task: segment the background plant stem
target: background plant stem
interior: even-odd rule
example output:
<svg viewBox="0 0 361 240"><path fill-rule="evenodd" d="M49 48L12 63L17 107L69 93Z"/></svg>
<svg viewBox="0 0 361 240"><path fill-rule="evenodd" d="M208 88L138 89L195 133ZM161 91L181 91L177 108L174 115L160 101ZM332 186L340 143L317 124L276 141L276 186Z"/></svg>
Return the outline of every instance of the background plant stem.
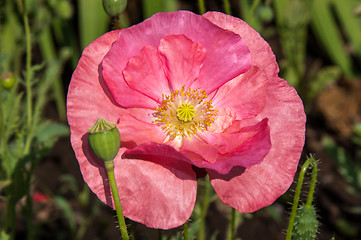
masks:
<svg viewBox="0 0 361 240"><path fill-rule="evenodd" d="M210 194L210 187L209 176L207 175L204 180L205 186L204 184L204 189L203 202L200 218L200 225L198 235L198 240L205 240L206 235L205 230L205 223L207 212L209 206L210 200L209 198Z"/></svg>
<svg viewBox="0 0 361 240"><path fill-rule="evenodd" d="M31 52L31 36L29 22L27 13L24 10L24 17L23 15L25 29L26 47L26 85L27 105L27 126L29 131L31 129L32 121L32 85L31 80L32 76L31 71L31 57L32 59Z"/></svg>

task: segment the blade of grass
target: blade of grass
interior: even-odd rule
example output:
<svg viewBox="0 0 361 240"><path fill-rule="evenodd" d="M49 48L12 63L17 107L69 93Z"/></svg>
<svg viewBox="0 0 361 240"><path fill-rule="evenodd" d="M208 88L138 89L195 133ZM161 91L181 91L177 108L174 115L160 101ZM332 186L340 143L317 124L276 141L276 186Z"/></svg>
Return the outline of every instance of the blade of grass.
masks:
<svg viewBox="0 0 361 240"><path fill-rule="evenodd" d="M348 0L338 1L340 0L332 0L333 5L334 3L335 9L344 29L350 40L354 49L355 53L360 57L361 57L361 25L356 16L353 12L353 6L352 1Z"/></svg>
<svg viewBox="0 0 361 240"><path fill-rule="evenodd" d="M105 33L107 31L109 20L109 18L105 12L102 5L102 1L98 0L78 0L78 5L79 27L81 47L83 50L90 43L98 37Z"/></svg>
<svg viewBox="0 0 361 240"><path fill-rule="evenodd" d="M312 26L315 33L317 37L322 44L332 61L339 65L342 70L346 76L352 77L353 73L351 69L351 60L344 48L344 44L342 40L335 21L331 13L330 4L330 0L314 0L311 11Z"/></svg>

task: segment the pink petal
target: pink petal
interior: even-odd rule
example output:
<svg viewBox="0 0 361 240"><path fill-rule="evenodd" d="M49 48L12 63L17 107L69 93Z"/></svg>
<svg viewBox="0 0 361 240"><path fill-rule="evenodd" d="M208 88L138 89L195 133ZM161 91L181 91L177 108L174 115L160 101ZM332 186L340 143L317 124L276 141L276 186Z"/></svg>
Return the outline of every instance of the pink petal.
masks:
<svg viewBox="0 0 361 240"><path fill-rule="evenodd" d="M170 94L168 81L166 78L162 69L162 64L160 60L158 51L154 48L147 46L145 46L139 55L137 55L130 59L128 63L123 72L125 80L130 87L144 94L152 99L159 104L154 105L156 108L162 101L162 94Z"/></svg>
<svg viewBox="0 0 361 240"><path fill-rule="evenodd" d="M288 189L293 180L304 143L305 135L305 125L306 117L304 111L302 102L297 93L287 82L279 78L275 78L268 82L266 97L266 106L254 121L267 117L269 121L270 134L272 146L269 152L262 162L247 169L238 168L240 169L233 168L229 174L223 175L217 173L213 171L209 171L211 182L219 197L227 204L242 212L252 212L271 204L273 202Z"/></svg>
<svg viewBox="0 0 361 240"><path fill-rule="evenodd" d="M238 166L249 168L257 164L261 163L271 147L269 131L266 118L264 120L253 126L242 127L240 121L235 122L233 125L240 125L237 127L231 127L226 131L221 133L203 132L199 133L199 135L207 145L211 146L211 149L217 146L218 153L216 161L210 162L206 157L208 153L206 152L202 153L202 149L198 148L199 142L194 142L193 151L204 157L207 162L201 163L198 161L193 164L198 167L202 167L213 170L221 174L227 174L233 167Z"/></svg>
<svg viewBox="0 0 361 240"><path fill-rule="evenodd" d="M67 99L67 115L71 133L71 143L77 159L84 179L88 184L92 191L99 196L104 191L102 185L102 176L106 172L98 170L103 164L92 152L87 141L87 130L94 124L98 117L102 117L111 122L116 122L120 115L124 113L124 109L115 104L113 98L100 74L100 65L104 56L108 51L111 45L118 37L120 31L112 31L100 37L91 43L83 52L76 69L73 74L69 87ZM103 196L101 199L105 199Z"/></svg>
<svg viewBox="0 0 361 240"><path fill-rule="evenodd" d="M119 116L118 127L121 136L122 146L129 148L133 148L134 146L142 144L148 142L154 142L163 143L166 137L166 133L158 126L156 124L138 119L139 115L134 115L136 116L131 115L131 112L127 112Z"/></svg>
<svg viewBox="0 0 361 240"><path fill-rule="evenodd" d="M195 203L197 188L196 174L192 169L190 164L169 158L154 162L135 159L118 159L115 163L115 174L118 185L119 193L125 216L133 220L144 224L149 227L155 228L168 229L180 226L190 217Z"/></svg>
<svg viewBox="0 0 361 240"><path fill-rule="evenodd" d="M251 53L252 66L257 66L265 72L267 77L274 77L278 75L279 70L277 62L273 52L271 48L267 42L251 27L245 22L238 18L218 12L206 12L203 16L221 28L228 30L240 35Z"/></svg>
<svg viewBox="0 0 361 240"><path fill-rule="evenodd" d="M183 224L191 215L196 197L196 177L189 164L181 162L171 165L163 165L141 160L121 159L121 155L127 149L121 149L115 160L115 173L125 216L145 224L150 227L169 229ZM67 102L68 118L71 131L71 142L80 166L83 177L93 192L104 202L112 206L111 194L103 162L95 157L87 142L87 130L99 116L115 123L118 119L131 118L138 119L146 110L132 108L131 115L114 103L104 83L98 70L103 57L109 49L113 41L117 38L119 31L113 31L102 36L90 44L84 51L70 83ZM123 123L119 123L120 129ZM126 134L122 139L127 138Z"/></svg>
<svg viewBox="0 0 361 240"><path fill-rule="evenodd" d="M173 35L163 38L160 42L159 51L164 57L165 71L168 78L171 84L173 90L181 89L183 85L187 90L191 84L198 78L199 72L206 54L206 50L198 43L194 43L188 38L183 35Z"/></svg>
<svg viewBox="0 0 361 240"><path fill-rule="evenodd" d="M73 74L69 87L67 99L67 112L68 122L70 126L71 134L71 142L82 171L88 171L87 168L92 168L85 156L83 152L83 139L82 138L86 136L88 128L94 124L98 117L102 117L109 121L116 122L124 110L115 104L114 100L100 74L100 63L112 44L117 38L119 31L112 31L100 37L90 44L83 52L76 69Z"/></svg>
<svg viewBox="0 0 361 240"><path fill-rule="evenodd" d="M126 151L124 157L132 159L142 159L150 161L164 165L173 164L171 165L178 164L185 165L179 162L191 162L185 155L176 150L171 146L164 144L152 142L146 142L141 144L130 150Z"/></svg>
<svg viewBox="0 0 361 240"><path fill-rule="evenodd" d="M122 30L117 41L113 45L103 62L103 74L109 88L116 100L121 106L130 107L142 107L151 108L154 106L150 100L141 96L139 92L130 91L129 86L125 84L122 72L130 58L140 53L144 46L158 47L160 42L164 37L172 35L184 35L192 41L200 44L206 49L207 54L200 72L197 83L194 88L200 87L209 93L233 78L247 71L250 65L250 56L249 51L242 40L238 35L220 28L211 23L203 17L187 11L178 11L169 13L158 13L141 23L130 28Z"/></svg>
<svg viewBox="0 0 361 240"><path fill-rule="evenodd" d="M214 108L217 109L224 107L229 108L234 110L238 119L247 119L255 117L258 113L262 111L265 105L265 94L267 83L267 79L264 73L257 67L253 66L250 70L243 74L228 82L219 88L216 95L212 100Z"/></svg>

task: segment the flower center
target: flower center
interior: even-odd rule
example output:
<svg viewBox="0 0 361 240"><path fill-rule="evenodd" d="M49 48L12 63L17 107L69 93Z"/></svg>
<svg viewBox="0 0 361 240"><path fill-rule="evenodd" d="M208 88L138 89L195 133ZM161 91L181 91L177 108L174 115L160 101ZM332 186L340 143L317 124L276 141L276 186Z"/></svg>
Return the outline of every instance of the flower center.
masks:
<svg viewBox="0 0 361 240"><path fill-rule="evenodd" d="M190 89L186 91L184 86L180 89L175 91L170 95L163 95L162 105L154 110L156 119L154 123L161 124L163 128L167 133L170 138L174 138L178 136L185 137L185 136L189 137L197 132L206 130L214 121L214 117L216 112L213 108L211 101L204 101L207 97L206 92L202 90L194 90Z"/></svg>
<svg viewBox="0 0 361 240"><path fill-rule="evenodd" d="M178 108L176 111L177 112L177 116L179 120L184 122L188 122L194 119L195 115L195 111L193 106L187 103L182 103Z"/></svg>

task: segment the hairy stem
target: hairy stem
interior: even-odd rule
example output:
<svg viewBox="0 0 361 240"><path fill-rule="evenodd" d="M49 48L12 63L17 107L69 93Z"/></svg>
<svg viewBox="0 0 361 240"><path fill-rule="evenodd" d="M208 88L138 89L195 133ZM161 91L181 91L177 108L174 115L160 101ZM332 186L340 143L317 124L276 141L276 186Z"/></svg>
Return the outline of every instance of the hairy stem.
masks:
<svg viewBox="0 0 361 240"><path fill-rule="evenodd" d="M105 163L105 165L108 177L109 182L111 189L114 202L117 214L118 222L119 222L119 226L123 240L129 240L129 237L124 217L121 206L118 190L114 174L114 161Z"/></svg>
<svg viewBox="0 0 361 240"><path fill-rule="evenodd" d="M312 157L311 157L307 159L307 160L303 165L300 172L295 192L295 194L293 203L289 222L287 230L286 240L291 240L292 233L294 225L300 197L302 185L303 184L304 176L310 164L313 168L311 182L311 184L308 196L306 205L311 205L317 177L317 164L316 160Z"/></svg>

